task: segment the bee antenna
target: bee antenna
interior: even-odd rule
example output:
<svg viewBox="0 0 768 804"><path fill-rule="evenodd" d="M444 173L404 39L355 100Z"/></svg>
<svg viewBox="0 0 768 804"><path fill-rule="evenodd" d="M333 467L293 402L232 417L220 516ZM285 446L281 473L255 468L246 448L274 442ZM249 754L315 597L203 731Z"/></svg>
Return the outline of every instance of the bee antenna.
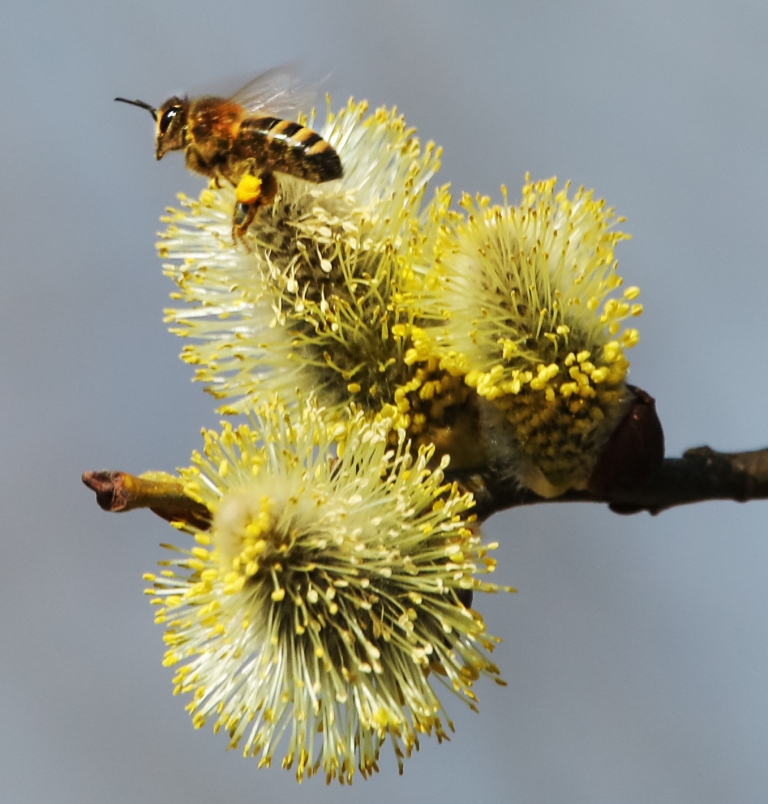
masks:
<svg viewBox="0 0 768 804"><path fill-rule="evenodd" d="M149 104L145 102L138 100L131 100L121 97L117 97L113 99L118 102L122 102L140 107L149 111L155 121L157 120L157 110Z"/></svg>

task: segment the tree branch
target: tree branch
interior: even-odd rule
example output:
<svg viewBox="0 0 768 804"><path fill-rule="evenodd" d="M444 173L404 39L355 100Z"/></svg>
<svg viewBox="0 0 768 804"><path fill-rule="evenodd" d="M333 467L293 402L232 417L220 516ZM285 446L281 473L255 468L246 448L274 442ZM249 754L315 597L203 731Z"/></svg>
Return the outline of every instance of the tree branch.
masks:
<svg viewBox="0 0 768 804"><path fill-rule="evenodd" d="M713 500L729 500L741 502L768 498L768 448L748 452L721 453L705 446L687 450L681 458L666 458L642 485L633 488L615 489L608 497L585 491L571 491L553 499L545 499L517 486L509 479L489 471L447 471L445 479L457 482L475 495L477 516L483 520L500 511L516 507L547 503L586 502L607 504L614 513L631 514L646 511L654 515L677 506ZM118 472L84 472L83 483L96 492L98 504L106 511L117 512L147 508L166 520L184 522L207 531L212 517L207 508L183 494L181 482L170 479L157 480Z"/></svg>
<svg viewBox="0 0 768 804"><path fill-rule="evenodd" d="M552 502L583 502L606 503L612 511L622 514L631 514L646 511L654 515L676 506L712 500L731 500L739 502L768 498L768 448L748 452L720 453L706 446L686 450L682 458L666 458L650 475L645 482L633 488L614 489L609 495L604 496L586 491L570 491L552 500L544 499L525 489L515 486L509 478L502 478L491 472L447 472L448 479L455 480L475 495L479 519L486 519L494 513L514 507Z"/></svg>
<svg viewBox="0 0 768 804"><path fill-rule="evenodd" d="M206 507L184 494L182 483L171 475L163 473L149 473L139 477L118 471L96 471L83 473L82 478L84 484L96 492L97 503L102 509L112 512L121 512L143 508L147 508L168 521L184 522L205 531L210 527L211 515Z"/></svg>

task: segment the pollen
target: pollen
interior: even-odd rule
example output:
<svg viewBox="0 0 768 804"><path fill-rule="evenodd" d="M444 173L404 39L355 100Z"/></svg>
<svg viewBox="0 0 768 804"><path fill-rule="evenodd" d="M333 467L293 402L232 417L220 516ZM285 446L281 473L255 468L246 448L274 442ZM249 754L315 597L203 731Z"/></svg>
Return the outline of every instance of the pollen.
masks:
<svg viewBox="0 0 768 804"><path fill-rule="evenodd" d="M445 292L445 333L441 339L441 367L465 367L464 382L503 413L505 458L521 483L543 496L554 497L570 488L584 488L604 444L627 409L629 394L624 381L630 364L624 353L639 342L637 329L621 330L624 319L641 314L643 305L631 304L641 293L636 286L626 288L619 299L612 295L622 284L614 254L616 244L629 236L613 229L619 220L603 201L581 188L571 195L569 185L556 192L556 180L525 183L519 206L502 205L494 206L485 198L463 198L465 216L443 238L439 268Z"/></svg>
<svg viewBox="0 0 768 804"><path fill-rule="evenodd" d="M259 197L261 192L262 178L245 173L240 180L235 190L235 197L237 202L243 204L253 204Z"/></svg>
<svg viewBox="0 0 768 804"><path fill-rule="evenodd" d="M498 670L488 656L496 641L486 633L482 617L464 607L466 591L491 592L501 589L477 577L492 570L478 532L470 526L472 497L445 483L441 469L429 471L433 449L423 448L414 455L407 447L403 433L393 449L390 441L391 423L369 422L359 411L344 431L346 450L338 456L339 427L329 426L313 402L301 405L292 418L275 400L251 416L248 425L205 433L205 451L193 455L193 466L181 472L186 491L215 513L211 529L212 551L200 547L174 548L174 575L148 574L154 596L175 612L173 619L160 615L169 649L164 663L176 666L175 691L191 696L187 708L197 729L210 722L214 731L226 730L230 743L268 767L280 744L286 749L282 767L291 768L295 757L302 757L296 770L299 781L322 768L328 781L350 782L358 769L364 777L377 770L381 747L391 740L400 768L422 734L443 736L450 723L429 671L436 666L455 695L476 709L474 686L482 676L498 678ZM225 456L231 468L224 476L217 470ZM193 541L198 531L186 528ZM256 478L250 467L261 466Z"/></svg>
<svg viewBox="0 0 768 804"><path fill-rule="evenodd" d="M430 202L426 200L427 183L439 169L440 150L430 143L424 148L398 112L382 108L369 115L366 104L351 102L317 131L341 157L345 175L337 181L317 185L281 175L275 202L259 211L240 245L232 243L228 230L233 198L229 188L207 188L197 202L184 198L160 244L166 272L178 286L174 296L187 304L166 311L171 331L186 339L181 358L195 368L195 376L221 404L220 413L243 413L277 393L284 399L314 393L329 415L342 415L351 402L373 420L394 407L398 413L393 427L406 430L415 449L453 431L458 421L470 422L466 409L471 392L453 366L441 366L434 352L434 328L442 322L438 285L433 274L435 251L449 213L450 195L440 187ZM246 204L259 189L252 177L245 175L235 191L236 200Z"/></svg>

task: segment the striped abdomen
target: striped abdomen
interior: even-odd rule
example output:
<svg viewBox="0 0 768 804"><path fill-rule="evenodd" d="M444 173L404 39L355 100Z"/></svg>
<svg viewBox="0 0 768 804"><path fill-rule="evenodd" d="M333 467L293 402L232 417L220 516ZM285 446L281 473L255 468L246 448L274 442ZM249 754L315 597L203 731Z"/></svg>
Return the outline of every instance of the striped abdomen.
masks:
<svg viewBox="0 0 768 804"><path fill-rule="evenodd" d="M258 169L280 172L316 183L341 178L343 171L338 154L319 134L297 123L273 117L246 118L240 125L234 144L235 158L244 161L255 161Z"/></svg>

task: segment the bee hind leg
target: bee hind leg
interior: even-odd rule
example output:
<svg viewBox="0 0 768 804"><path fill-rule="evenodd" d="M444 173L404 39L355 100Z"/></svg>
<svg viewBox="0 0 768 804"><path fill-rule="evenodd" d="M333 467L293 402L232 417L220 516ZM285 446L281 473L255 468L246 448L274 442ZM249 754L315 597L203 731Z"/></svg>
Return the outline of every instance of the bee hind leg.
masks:
<svg viewBox="0 0 768 804"><path fill-rule="evenodd" d="M279 185L273 173L265 173L258 176L246 173L241 178L236 188L236 202L233 214L233 221L232 234L235 241L243 239L258 210L273 203Z"/></svg>

